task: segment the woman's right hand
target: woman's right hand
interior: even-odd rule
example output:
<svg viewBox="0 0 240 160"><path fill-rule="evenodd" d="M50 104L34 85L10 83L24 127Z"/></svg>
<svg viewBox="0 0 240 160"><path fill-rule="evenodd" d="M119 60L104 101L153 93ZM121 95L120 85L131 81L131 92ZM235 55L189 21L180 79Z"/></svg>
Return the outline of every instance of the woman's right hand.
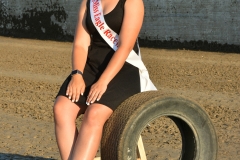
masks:
<svg viewBox="0 0 240 160"><path fill-rule="evenodd" d="M83 79L82 75L78 74L76 74L72 76L67 88L66 94L71 101L74 102L78 102L79 99L82 94L83 96L83 94L85 90L85 83Z"/></svg>

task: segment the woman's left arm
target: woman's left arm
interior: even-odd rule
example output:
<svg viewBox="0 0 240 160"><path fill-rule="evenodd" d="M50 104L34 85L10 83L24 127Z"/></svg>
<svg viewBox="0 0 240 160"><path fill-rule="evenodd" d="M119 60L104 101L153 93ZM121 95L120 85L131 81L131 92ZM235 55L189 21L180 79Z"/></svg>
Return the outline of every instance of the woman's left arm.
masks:
<svg viewBox="0 0 240 160"><path fill-rule="evenodd" d="M124 16L122 25L121 30L119 36L119 47L117 51L115 52L108 65L102 74L97 82L93 85L92 86L90 91L89 94L87 102L90 103L100 99L102 95L106 90L108 84L120 70L123 66L128 56L133 48L135 44L142 25L144 16L144 5L142 0L126 0L124 8Z"/></svg>

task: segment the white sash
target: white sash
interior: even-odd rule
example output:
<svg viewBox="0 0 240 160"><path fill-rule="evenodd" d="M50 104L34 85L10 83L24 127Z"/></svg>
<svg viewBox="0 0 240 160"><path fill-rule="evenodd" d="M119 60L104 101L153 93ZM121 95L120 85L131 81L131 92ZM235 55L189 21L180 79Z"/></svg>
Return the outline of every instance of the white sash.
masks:
<svg viewBox="0 0 240 160"><path fill-rule="evenodd" d="M97 30L102 37L115 52L118 48L119 44L119 38L118 34L113 31L107 24L105 21L103 13L101 4L101 0L90 0L90 12L92 21ZM140 47L139 50L139 57L133 49L125 61L136 67L139 69L140 79L141 88L141 92L152 90L157 90L156 88L150 79L149 76L148 72L146 68L141 59L140 54Z"/></svg>

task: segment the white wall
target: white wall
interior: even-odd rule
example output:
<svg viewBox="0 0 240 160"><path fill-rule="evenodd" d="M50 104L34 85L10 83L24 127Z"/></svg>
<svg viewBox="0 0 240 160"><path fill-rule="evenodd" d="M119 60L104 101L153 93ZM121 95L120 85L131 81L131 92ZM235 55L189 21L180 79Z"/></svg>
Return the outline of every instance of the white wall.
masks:
<svg viewBox="0 0 240 160"><path fill-rule="evenodd" d="M139 38L153 40L174 40L182 42L185 41L200 41L216 42L220 44L229 44L240 45L240 0L144 0L145 6L145 17L143 26ZM15 23L6 21L6 17L3 17L4 15L9 16L21 17L23 13L33 16L33 8L37 12L41 11L47 12L48 10L48 14L41 14L41 16L50 16L51 21L55 23L47 24L42 24L50 22L46 21L46 22L40 18L43 23L34 22L41 26L43 32L54 24L60 26L64 32L62 33L65 34L74 35L74 31L76 24L78 10L81 0L0 0L0 11L2 16L0 20L0 29L6 27L9 29L13 28L18 23L24 23L19 20ZM56 18L58 11L61 15L63 13L58 10L64 11L67 16L65 20L60 20ZM49 13L52 9L56 11L53 15L53 12ZM53 5L56 1L58 5L57 7ZM61 7L64 9L57 9ZM46 17L47 20L49 17Z"/></svg>

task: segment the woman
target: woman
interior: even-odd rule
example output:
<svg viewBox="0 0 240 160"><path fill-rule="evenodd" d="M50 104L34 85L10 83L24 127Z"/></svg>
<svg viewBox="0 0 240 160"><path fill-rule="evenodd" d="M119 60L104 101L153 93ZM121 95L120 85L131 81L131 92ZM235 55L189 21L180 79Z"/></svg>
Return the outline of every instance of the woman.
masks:
<svg viewBox="0 0 240 160"><path fill-rule="evenodd" d="M54 105L54 113L56 137L62 160L72 159L89 160L93 160L97 152L101 140L103 125L120 103L129 97L137 93L141 92L139 72L138 68L126 62L127 58L132 49L138 54L138 46L136 42L139 32L143 22L144 12L144 8L142 0L100 0L105 20L109 27L119 35L119 40L118 49L115 51L105 42L96 29L91 19L90 6L90 0L83 0L80 9L78 23L76 30L75 38L73 46L72 61L72 73L65 81L61 87ZM79 131L76 130L75 121L80 114L85 114Z"/></svg>

